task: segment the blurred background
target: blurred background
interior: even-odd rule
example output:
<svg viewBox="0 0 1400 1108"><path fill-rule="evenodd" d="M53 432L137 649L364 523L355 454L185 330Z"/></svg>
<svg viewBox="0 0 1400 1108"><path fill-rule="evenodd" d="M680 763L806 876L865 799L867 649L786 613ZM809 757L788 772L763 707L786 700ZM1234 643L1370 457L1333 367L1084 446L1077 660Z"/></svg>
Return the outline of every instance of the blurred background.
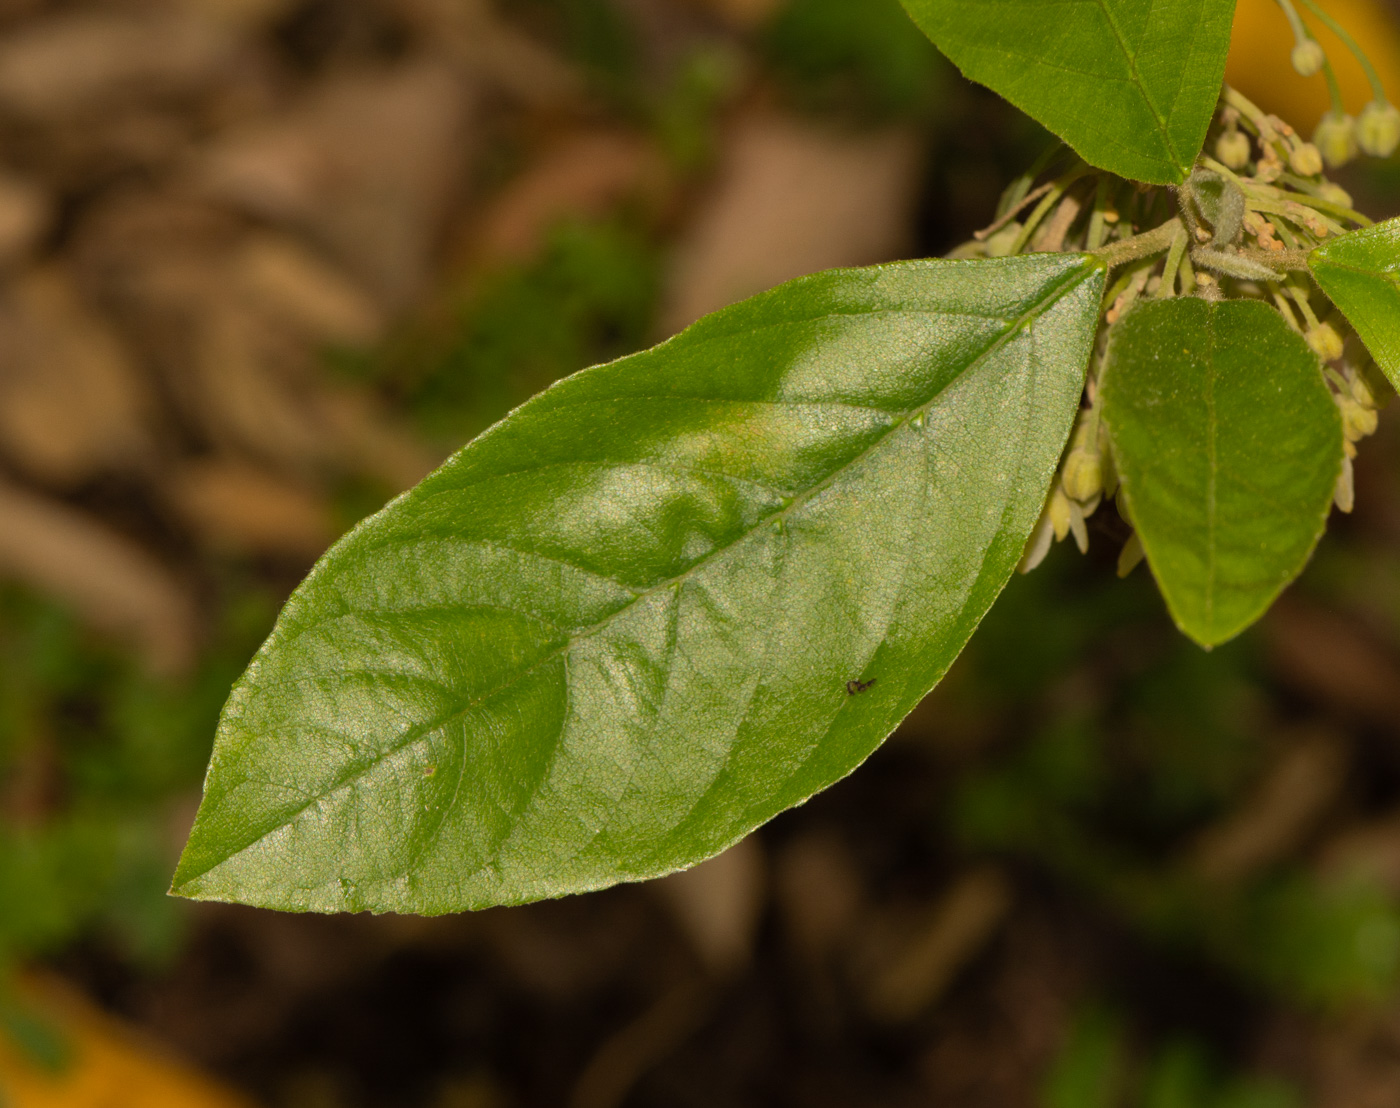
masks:
<svg viewBox="0 0 1400 1108"><path fill-rule="evenodd" d="M739 1108L745 1106L1004 1108L1393 1108L1400 1103L1400 417L1390 410L1357 461L1357 511L1335 521L1305 577L1255 631L1208 655L1175 633L1147 574L1115 578L1116 543L1098 538L1086 559L1062 545L1034 575L1016 579L945 682L860 772L711 863L664 881L523 908L438 919L294 916L171 901L163 893L195 807L220 703L287 594L329 541L556 377L661 340L711 309L818 268L943 254L991 219L1000 190L1047 146L1045 132L944 64L891 0L0 0L0 1104L302 1108ZM1230 80L1307 131L1327 105L1321 79L1292 75L1288 26L1271 0L1240 0ZM1329 0L1328 9L1352 28L1400 94L1400 9L1379 0ZM1400 214L1400 165L1369 162L1342 179L1373 218ZM1353 112L1368 98L1360 70L1332 49Z"/></svg>

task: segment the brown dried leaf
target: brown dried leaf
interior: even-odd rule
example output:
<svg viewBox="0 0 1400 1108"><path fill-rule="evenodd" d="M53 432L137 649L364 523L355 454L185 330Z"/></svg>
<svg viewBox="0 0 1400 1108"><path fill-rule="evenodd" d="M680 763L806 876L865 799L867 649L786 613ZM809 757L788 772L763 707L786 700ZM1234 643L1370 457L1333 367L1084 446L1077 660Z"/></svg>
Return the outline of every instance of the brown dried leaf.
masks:
<svg viewBox="0 0 1400 1108"><path fill-rule="evenodd" d="M149 391L114 332L84 306L68 274L55 267L31 272L15 284L0 360L0 446L20 465L43 480L59 484L76 484L103 469L129 468L150 458L151 444L147 427L151 405Z"/></svg>
<svg viewBox="0 0 1400 1108"><path fill-rule="evenodd" d="M489 256L518 259L530 257L540 246L551 226L566 216L600 216L619 201L658 184L666 171L659 154L643 138L614 130L576 133L544 154L532 166L509 184L482 221L479 233L481 250Z"/></svg>
<svg viewBox="0 0 1400 1108"><path fill-rule="evenodd" d="M751 835L721 854L697 866L653 882L652 886L674 913L681 928L711 972L717 977L726 977L742 969L750 959L765 899L765 863L758 837Z"/></svg>
<svg viewBox="0 0 1400 1108"><path fill-rule="evenodd" d="M132 641L151 670L165 674L186 670L193 658L196 634L193 604L175 578L142 548L87 515L9 483L0 481L0 573L70 605L89 624Z"/></svg>
<svg viewBox="0 0 1400 1108"><path fill-rule="evenodd" d="M447 66L418 62L393 71L344 76L323 83L307 101L285 115L233 135L212 147L203 164L200 176L210 193L253 213L310 232L390 309L401 309L421 291L427 277L447 203L457 185L463 165L471 103L470 88Z"/></svg>
<svg viewBox="0 0 1400 1108"><path fill-rule="evenodd" d="M1340 712L1394 729L1400 726L1400 665L1387 651L1370 639L1355 621L1298 597L1286 595L1276 603L1262 623L1275 668L1291 683Z"/></svg>
<svg viewBox="0 0 1400 1108"><path fill-rule="evenodd" d="M1220 883L1241 881L1294 852L1343 790L1348 762L1348 746L1331 732L1315 731L1294 735L1252 793L1239 808L1200 836L1191 853L1190 868L1203 879Z"/></svg>
<svg viewBox="0 0 1400 1108"><path fill-rule="evenodd" d="M249 301L269 317L289 326L313 342L362 346L376 342L383 329L383 317L374 303L350 280L295 239L285 236L267 234L250 236L233 260L234 283Z"/></svg>
<svg viewBox="0 0 1400 1108"><path fill-rule="evenodd" d="M783 0L696 0L699 6L709 10L732 25L747 30L759 28L776 15L783 5Z"/></svg>
<svg viewBox="0 0 1400 1108"><path fill-rule="evenodd" d="M48 195L31 182L7 173L0 173L0 267L7 267L20 260L31 251L48 229L53 218L53 205Z"/></svg>
<svg viewBox="0 0 1400 1108"><path fill-rule="evenodd" d="M833 836L811 834L789 843L778 857L775 868L774 891L781 916L799 953L813 962L820 962L835 953L849 936L864 907L864 892L856 863L843 843Z"/></svg>
<svg viewBox="0 0 1400 1108"><path fill-rule="evenodd" d="M993 870L978 870L962 875L916 926L911 927L901 942L891 943L875 961L873 968L862 977L867 1007L873 1016L885 1022L904 1022L917 1016L941 996L961 968L983 948L1011 910L1013 890L1005 876Z"/></svg>
<svg viewBox="0 0 1400 1108"><path fill-rule="evenodd" d="M424 42L474 75L528 104L540 107L576 103L585 93L584 81L572 66L498 17L491 0L399 0L398 9L419 30Z"/></svg>
<svg viewBox="0 0 1400 1108"><path fill-rule="evenodd" d="M321 497L264 471L232 461L209 461L187 465L171 477L165 490L173 505L208 545L237 551L297 558L313 558L323 552L336 535L330 508Z"/></svg>
<svg viewBox="0 0 1400 1108"><path fill-rule="evenodd" d="M216 442L234 453L245 449L292 473L314 472L336 453L332 437L296 384L305 373L308 354L303 344L269 326L259 314L231 299L219 305L207 305L191 382L202 423Z"/></svg>
<svg viewBox="0 0 1400 1108"><path fill-rule="evenodd" d="M711 196L681 244L664 315L665 330L675 332L709 312L790 279L824 269L882 262L900 255L910 239L918 170L918 139L913 132L902 128L858 135L826 131L781 115L761 114L743 118L729 138L720 177Z"/></svg>
<svg viewBox="0 0 1400 1108"><path fill-rule="evenodd" d="M35 120L56 120L75 113L108 112L136 95L146 97L188 93L210 83L224 72L234 55L234 41L217 24L198 18L153 14L130 14L111 11L72 11L27 25L0 40L0 107Z"/></svg>

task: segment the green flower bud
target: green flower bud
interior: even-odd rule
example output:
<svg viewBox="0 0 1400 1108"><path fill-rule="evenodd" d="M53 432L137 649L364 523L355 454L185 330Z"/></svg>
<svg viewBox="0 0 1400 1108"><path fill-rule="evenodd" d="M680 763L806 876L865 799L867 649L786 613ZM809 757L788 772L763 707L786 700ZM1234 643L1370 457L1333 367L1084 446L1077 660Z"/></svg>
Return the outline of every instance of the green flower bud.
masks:
<svg viewBox="0 0 1400 1108"><path fill-rule="evenodd" d="M1315 176L1321 173L1323 169L1323 163L1321 153L1313 143L1299 143L1290 150L1289 163L1291 168L1295 174L1305 177Z"/></svg>
<svg viewBox="0 0 1400 1108"><path fill-rule="evenodd" d="M1293 49L1291 56L1292 64L1296 72L1305 77L1310 77L1320 72L1326 61L1326 56L1322 47L1316 40L1306 39L1298 42Z"/></svg>
<svg viewBox="0 0 1400 1108"><path fill-rule="evenodd" d="M1091 500L1103 491L1103 478L1102 467L1098 455L1078 448L1070 452L1064 463L1062 485L1067 495L1075 500L1086 502Z"/></svg>
<svg viewBox="0 0 1400 1108"><path fill-rule="evenodd" d="M1248 164L1252 153L1251 143L1247 135L1237 130L1228 130L1219 136L1215 149L1217 159L1231 170L1241 170Z"/></svg>
<svg viewBox="0 0 1400 1108"><path fill-rule="evenodd" d="M1308 330L1305 337L1310 348L1325 362L1330 362L1342 357L1344 347L1342 339L1330 324L1322 323Z"/></svg>
<svg viewBox="0 0 1400 1108"><path fill-rule="evenodd" d="M1321 153L1327 165L1334 168L1344 165L1357 155L1357 145L1354 119L1348 115L1332 111L1324 115L1313 137L1313 141Z"/></svg>
<svg viewBox="0 0 1400 1108"><path fill-rule="evenodd" d="M1373 157L1388 158L1400 144L1400 110L1393 105L1380 101L1372 101L1363 108L1358 118L1356 128L1357 141L1362 151Z"/></svg>

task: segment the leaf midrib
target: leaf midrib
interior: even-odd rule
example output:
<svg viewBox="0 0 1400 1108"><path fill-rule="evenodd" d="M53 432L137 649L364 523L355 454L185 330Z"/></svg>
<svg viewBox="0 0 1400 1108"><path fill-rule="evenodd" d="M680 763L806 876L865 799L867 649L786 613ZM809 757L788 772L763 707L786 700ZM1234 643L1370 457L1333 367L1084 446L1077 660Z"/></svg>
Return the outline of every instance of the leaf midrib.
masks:
<svg viewBox="0 0 1400 1108"><path fill-rule="evenodd" d="M473 710L510 689L555 660L570 653L578 643L602 631L636 605L661 592L684 583L691 576L814 499L838 479L881 448L912 419L929 411L946 391L1010 342L1017 334L1046 313L1096 272L1099 266L1084 264L1066 274L1045 296L1022 315L1009 322L1002 332L926 401L897 417L869 447L839 466L779 510L763 517L729 543L717 548L680 573L640 592L597 622L569 636L564 643L540 657L509 680L467 702L446 715L411 729L405 736L333 783L251 840L206 867L181 879L173 887L180 890L245 852L332 795L356 783L388 759L448 725L467 716ZM460 777L454 788L460 790Z"/></svg>
<svg viewBox="0 0 1400 1108"><path fill-rule="evenodd" d="M1178 171L1185 172L1188 167L1183 165L1168 126L1168 121L1159 109L1142 79L1136 64L1136 55L1129 50L1128 45L1106 0L1096 0L1126 61L1133 84L1138 90L1157 124L1173 166Z"/></svg>

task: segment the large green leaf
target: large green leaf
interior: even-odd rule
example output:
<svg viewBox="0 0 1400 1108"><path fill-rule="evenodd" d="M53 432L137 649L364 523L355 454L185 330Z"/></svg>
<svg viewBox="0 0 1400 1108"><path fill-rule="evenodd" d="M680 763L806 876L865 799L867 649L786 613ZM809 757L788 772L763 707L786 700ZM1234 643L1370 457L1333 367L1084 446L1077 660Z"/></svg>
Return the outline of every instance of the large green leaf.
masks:
<svg viewBox="0 0 1400 1108"><path fill-rule="evenodd" d="M1322 532L1343 457L1341 421L1314 354L1273 308L1259 301L1208 302L1195 297L1149 302L1136 308L1115 328L1104 375L1103 406L1127 509L1171 613L1182 630L1206 647L1228 640L1256 620L1303 567Z"/></svg>
<svg viewBox="0 0 1400 1108"><path fill-rule="evenodd" d="M1233 19L1234 0L902 0L915 21L969 79L985 84L1064 139L1089 163L1128 178L1159 184L1184 182L1203 143L1220 94Z"/></svg>
<svg viewBox="0 0 1400 1108"><path fill-rule="evenodd" d="M1400 389L1400 219L1393 220L1339 237L1315 249L1309 257L1310 267L1319 284L1356 330L1378 365L1396 387Z"/></svg>
<svg viewBox="0 0 1400 1108"><path fill-rule="evenodd" d="M297 591L225 709L199 814L174 881L175 893L289 909L446 912L570 893L662 874L705 858L854 769L940 679L1008 578L1036 520L1078 404L1104 282L1100 264L1086 257L1045 255L997 261L911 263L808 277L710 317L656 349L575 375L536 397L336 545Z"/></svg>

